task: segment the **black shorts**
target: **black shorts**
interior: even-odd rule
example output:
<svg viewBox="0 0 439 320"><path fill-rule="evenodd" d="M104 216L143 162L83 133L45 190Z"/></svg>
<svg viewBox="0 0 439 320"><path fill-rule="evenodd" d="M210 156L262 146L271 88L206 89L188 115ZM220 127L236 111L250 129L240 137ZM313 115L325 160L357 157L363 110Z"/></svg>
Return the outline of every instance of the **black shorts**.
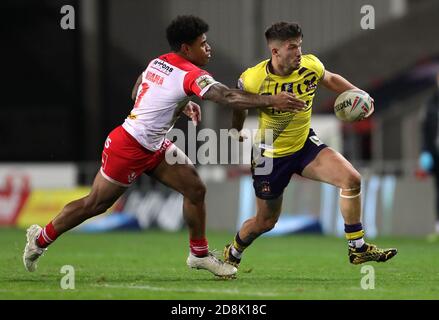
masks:
<svg viewBox="0 0 439 320"><path fill-rule="evenodd" d="M307 139L303 147L298 151L291 155L285 156L286 157L273 158L273 166L270 174L256 175L255 172L255 167L252 167L253 186L254 186L256 197L266 200L275 199L281 196L285 188L288 184L293 174L301 174L305 167L314 160L318 153L328 146L320 141L312 129L310 129ZM262 161L258 161L258 163L265 163L262 157ZM260 167L265 164L260 165L255 166Z"/></svg>

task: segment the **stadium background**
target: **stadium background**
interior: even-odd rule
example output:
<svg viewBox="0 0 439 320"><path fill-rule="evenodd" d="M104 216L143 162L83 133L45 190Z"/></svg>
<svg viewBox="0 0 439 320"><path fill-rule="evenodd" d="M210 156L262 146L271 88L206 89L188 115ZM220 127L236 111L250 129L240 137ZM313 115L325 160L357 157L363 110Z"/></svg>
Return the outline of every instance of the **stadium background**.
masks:
<svg viewBox="0 0 439 320"><path fill-rule="evenodd" d="M284 0L198 1L194 0L132 1L100 0L74 1L21 1L1 1L2 58L3 93L0 111L0 220L2 241L24 235L22 228L34 223L45 224L70 200L86 194L100 163L100 155L106 135L124 120L132 106L130 95L133 84L150 59L168 51L164 29L177 14L197 14L210 24L208 40L213 49L213 57L207 68L218 80L233 88L242 70L268 57L263 31L274 21L284 20L300 22L304 32L303 51L317 55L328 70L341 74L374 97L376 107L372 119L355 124L342 124L336 120L331 109L335 96L321 87L314 102L313 127L325 142L344 154L363 175L364 224L369 237L406 237L420 241L435 229L434 191L432 178L419 170L417 160L421 150L420 119L425 101L435 88L435 75L439 70L439 2L431 0L369 0L292 1ZM180 197L144 175L112 209L110 214L83 226L84 237L94 236L85 233L120 229L143 230L149 236L163 237L157 229L180 234L184 228L181 218ZM295 177L286 191L282 218L271 234L285 235L282 242L300 231L341 237L343 233L335 188ZM230 236L245 218L254 213L251 179L247 165L198 165L198 169L207 186L208 230ZM230 126L231 109L196 100L202 104L203 121L197 129L212 128L217 132ZM60 27L61 9L66 4L75 8L75 30L64 30ZM375 29L363 30L360 25L363 5L372 5L375 12ZM174 126L186 132L193 129L183 116ZM257 116L251 112L246 125L255 126Z"/></svg>

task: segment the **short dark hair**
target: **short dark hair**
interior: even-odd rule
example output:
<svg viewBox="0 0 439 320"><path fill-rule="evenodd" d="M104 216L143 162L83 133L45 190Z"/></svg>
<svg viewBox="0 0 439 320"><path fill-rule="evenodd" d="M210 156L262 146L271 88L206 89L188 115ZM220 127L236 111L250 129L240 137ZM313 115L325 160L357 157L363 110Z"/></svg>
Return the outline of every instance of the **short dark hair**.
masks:
<svg viewBox="0 0 439 320"><path fill-rule="evenodd" d="M180 16L177 16L169 25L166 30L166 34L167 40L170 46L173 51L179 51L183 43L191 44L201 35L209 30L208 24L200 18L192 15L184 15Z"/></svg>
<svg viewBox="0 0 439 320"><path fill-rule="evenodd" d="M299 37L303 38L302 28L296 23L280 22L272 24L265 32L265 36L268 43L271 40L279 40L284 41L290 39Z"/></svg>

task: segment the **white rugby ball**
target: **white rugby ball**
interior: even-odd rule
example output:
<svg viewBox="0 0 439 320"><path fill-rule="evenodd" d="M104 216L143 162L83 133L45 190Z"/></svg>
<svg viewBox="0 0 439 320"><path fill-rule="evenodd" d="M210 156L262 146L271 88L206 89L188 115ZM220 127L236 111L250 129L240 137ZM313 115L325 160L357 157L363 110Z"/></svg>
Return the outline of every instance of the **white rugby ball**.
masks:
<svg viewBox="0 0 439 320"><path fill-rule="evenodd" d="M352 89L344 92L339 95L335 101L334 106L334 112L338 119L347 122L351 122L360 121L366 118L373 112L374 108L373 101L367 92L357 89Z"/></svg>

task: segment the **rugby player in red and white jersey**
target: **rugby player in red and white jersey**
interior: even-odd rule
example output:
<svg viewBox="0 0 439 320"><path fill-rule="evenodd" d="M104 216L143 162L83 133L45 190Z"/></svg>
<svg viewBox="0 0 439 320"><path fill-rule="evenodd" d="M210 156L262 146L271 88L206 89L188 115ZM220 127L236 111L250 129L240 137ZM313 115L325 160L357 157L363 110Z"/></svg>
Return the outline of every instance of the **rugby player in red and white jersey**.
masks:
<svg viewBox="0 0 439 320"><path fill-rule="evenodd" d="M38 259L46 249L57 237L88 219L104 212L123 194L139 175L145 173L155 178L184 196L183 213L189 232L189 244L190 250L187 263L190 268L205 269L218 276L232 276L238 271L235 267L218 259L209 252L207 239L205 233L205 220L206 216L205 201L206 188L193 165L183 152L165 138L166 133L170 130L181 113L185 113L196 122L200 120L200 106L190 101L191 96L195 96L239 109L269 107L282 111L295 111L304 109L305 104L290 93L284 92L278 95L262 96L235 89L231 89L215 80L210 74L200 68L208 63L211 55L211 48L207 42L206 34L209 25L196 16L179 16L171 22L166 31L168 41L173 52L161 56L151 61L134 86L132 96L135 101L134 107L124 123L113 130L106 139L102 153L102 165L96 176L90 192L86 197L68 203L56 217L43 228L33 224L27 231L27 243L24 251L23 260L26 270L35 271ZM170 151L180 159L174 164L167 163L165 157Z"/></svg>

